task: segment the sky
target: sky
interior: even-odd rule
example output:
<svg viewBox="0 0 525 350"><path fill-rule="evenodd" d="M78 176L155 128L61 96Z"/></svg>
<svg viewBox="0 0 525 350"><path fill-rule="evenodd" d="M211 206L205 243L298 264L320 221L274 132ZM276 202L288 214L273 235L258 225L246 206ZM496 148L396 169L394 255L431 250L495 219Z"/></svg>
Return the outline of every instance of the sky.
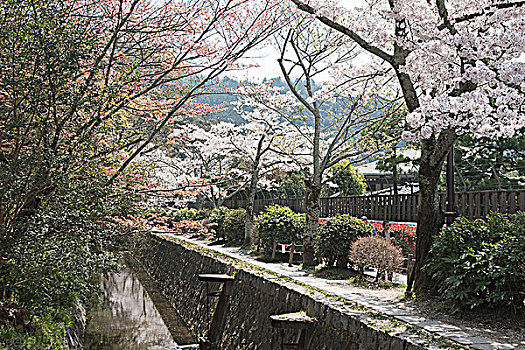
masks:
<svg viewBox="0 0 525 350"><path fill-rule="evenodd" d="M246 65L256 65L259 67L251 67L243 70L229 71L223 75L238 80L246 80L258 82L262 81L265 77L267 79L280 77L282 75L277 60L281 54L272 40L275 39L269 39L269 41L258 48L248 52L246 56L239 61L240 62ZM366 4L366 0L341 0L337 3L349 9L359 6L363 6ZM330 76L329 72L326 72L316 77L315 81L325 81L330 80ZM366 61L367 57L363 55L361 55L356 58L356 64Z"/></svg>
<svg viewBox="0 0 525 350"><path fill-rule="evenodd" d="M257 67L251 67L246 69L230 71L224 74L224 75L239 81L247 80L256 82L260 82L265 78L275 78L281 76L281 71L277 62L277 60L280 55L277 49L273 45L269 45L253 50L247 53L247 56L240 60L241 63L247 65L257 65Z"/></svg>
<svg viewBox="0 0 525 350"><path fill-rule="evenodd" d="M269 39L270 41L264 45L247 53L246 57L242 58L240 62L246 65L256 65L259 67L251 67L246 69L231 71L229 71L223 75L240 81L249 80L249 81L260 82L265 78L270 79L282 76L277 60L280 55L280 53L276 47L271 41L275 39ZM359 6L363 6L366 4L366 0L342 0L338 3L350 9ZM366 61L369 57L364 54L360 54L353 63L358 65ZM327 72L320 76L316 77L316 81L325 81L330 80L330 74ZM525 54L522 54L518 61L525 62Z"/></svg>
<svg viewBox="0 0 525 350"><path fill-rule="evenodd" d="M249 51L245 57L239 60L240 63L247 65L255 65L258 67L250 67L245 69L229 71L222 75L241 81L261 82L264 78L268 79L282 77L282 74L279 66L277 60L280 56L280 53L276 47L268 44L264 47ZM367 53L360 53L353 61L354 65L358 66L371 58ZM315 81L320 82L331 80L331 76L329 71L325 71L315 77Z"/></svg>

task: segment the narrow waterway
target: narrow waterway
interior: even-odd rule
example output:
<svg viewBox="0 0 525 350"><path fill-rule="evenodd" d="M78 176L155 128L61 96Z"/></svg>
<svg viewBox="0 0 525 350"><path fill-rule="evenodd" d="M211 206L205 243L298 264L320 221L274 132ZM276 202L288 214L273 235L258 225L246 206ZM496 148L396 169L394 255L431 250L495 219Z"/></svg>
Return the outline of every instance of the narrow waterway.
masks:
<svg viewBox="0 0 525 350"><path fill-rule="evenodd" d="M113 350L134 349L138 350L147 349L154 350L177 349L197 349L199 348L188 344L195 344L195 339L185 326L183 321L169 303L159 292L151 279L141 269L124 266L120 272L111 274L105 278L101 278L101 286L104 295L93 310L89 312L85 338L84 349L95 350Z"/></svg>

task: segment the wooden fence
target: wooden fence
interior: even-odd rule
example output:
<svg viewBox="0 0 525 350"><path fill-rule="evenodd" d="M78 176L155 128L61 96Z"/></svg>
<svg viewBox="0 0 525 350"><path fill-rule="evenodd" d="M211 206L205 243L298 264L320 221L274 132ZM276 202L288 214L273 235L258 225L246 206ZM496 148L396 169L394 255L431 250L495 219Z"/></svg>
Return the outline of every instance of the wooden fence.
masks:
<svg viewBox="0 0 525 350"><path fill-rule="evenodd" d="M413 222L417 221L417 208L419 201L419 194L408 194L406 195L385 195L321 198L321 217L328 217L348 213L357 217L365 216L373 220L384 220ZM456 211L458 215L472 219L485 217L489 212L494 211L504 213L514 213L518 211L525 211L525 189L521 190L483 191L456 193ZM266 206L277 204L289 207L296 212L305 212L305 198L287 199L277 198L275 199L256 199L254 208L256 213L263 211ZM245 208L246 200L227 200L224 205L231 208ZM443 208L446 202L445 194L439 194Z"/></svg>

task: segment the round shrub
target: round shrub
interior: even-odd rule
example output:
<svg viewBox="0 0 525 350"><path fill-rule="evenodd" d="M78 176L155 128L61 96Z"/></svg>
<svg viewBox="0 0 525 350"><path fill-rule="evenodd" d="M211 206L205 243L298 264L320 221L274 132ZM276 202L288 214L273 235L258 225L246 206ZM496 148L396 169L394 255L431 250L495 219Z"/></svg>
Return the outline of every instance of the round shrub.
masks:
<svg viewBox="0 0 525 350"><path fill-rule="evenodd" d="M211 212L209 219L209 225L208 223L209 228L214 230L215 232L215 237L218 238L224 238L225 236L224 227L224 223L226 215L229 210L229 209L223 206L222 207L213 209Z"/></svg>
<svg viewBox="0 0 525 350"><path fill-rule="evenodd" d="M352 245L358 238L370 235L373 233L372 227L362 220L351 216L347 214L331 217L321 223L316 238L316 256L323 261L327 266L332 267L336 262L338 267L346 267L348 263L348 254Z"/></svg>
<svg viewBox="0 0 525 350"><path fill-rule="evenodd" d="M236 244L242 244L244 240L244 233L245 219L246 213L245 209L234 209L226 211L224 222L223 228L225 235L226 240L231 243Z"/></svg>
<svg viewBox="0 0 525 350"><path fill-rule="evenodd" d="M450 299L457 308L474 308L481 305L504 306L511 306L515 308L523 308L525 279L525 213L507 215L492 213L487 217L487 221L459 218L451 225L443 230L435 239L431 249L432 259L425 268L439 284L442 295Z"/></svg>
<svg viewBox="0 0 525 350"><path fill-rule="evenodd" d="M305 215L294 213L290 208L277 205L269 206L256 218L256 227L258 235L266 250L271 250L274 240L281 243L285 243L298 242L302 241L302 235L305 223Z"/></svg>
<svg viewBox="0 0 525 350"><path fill-rule="evenodd" d="M198 213L197 209L196 209L190 208L192 209L181 209L174 212L171 216L172 216L172 220L176 222L185 221L189 221L196 220L196 217Z"/></svg>
<svg viewBox="0 0 525 350"><path fill-rule="evenodd" d="M370 237L363 237L356 240L352 245L350 251L349 258L351 261L359 266L360 276L362 279L364 276L364 267L373 267L377 269L376 281L385 273L386 273L403 264L403 256L400 248L396 247L388 240L384 238L376 236L372 236Z"/></svg>

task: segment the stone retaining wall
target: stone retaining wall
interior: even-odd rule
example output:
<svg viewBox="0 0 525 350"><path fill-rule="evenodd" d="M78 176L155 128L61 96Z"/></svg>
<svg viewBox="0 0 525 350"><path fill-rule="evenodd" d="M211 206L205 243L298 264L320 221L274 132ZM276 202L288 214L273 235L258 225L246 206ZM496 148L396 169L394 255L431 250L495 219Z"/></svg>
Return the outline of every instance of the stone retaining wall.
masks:
<svg viewBox="0 0 525 350"><path fill-rule="evenodd" d="M206 335L209 319L205 283L198 281L197 275L203 273L222 273L236 275L221 345L221 349L227 350L248 349L279 349L278 345L281 340L277 331L272 331L269 315L301 311L318 320L314 329L311 349L393 350L430 349L451 349L450 345L434 338L434 344L430 346L431 337L421 331L402 324L353 303L324 294L307 286L302 286L275 275L269 272L220 254L175 239L146 234L143 241L138 244L134 255L158 284L159 288L179 312L191 330L200 335ZM285 337L294 336L289 332Z"/></svg>
<svg viewBox="0 0 525 350"><path fill-rule="evenodd" d="M86 323L86 312L83 306L78 302L72 310L73 314L73 323L67 331L66 338L69 349L74 350L78 350L83 349L84 342L84 338Z"/></svg>

